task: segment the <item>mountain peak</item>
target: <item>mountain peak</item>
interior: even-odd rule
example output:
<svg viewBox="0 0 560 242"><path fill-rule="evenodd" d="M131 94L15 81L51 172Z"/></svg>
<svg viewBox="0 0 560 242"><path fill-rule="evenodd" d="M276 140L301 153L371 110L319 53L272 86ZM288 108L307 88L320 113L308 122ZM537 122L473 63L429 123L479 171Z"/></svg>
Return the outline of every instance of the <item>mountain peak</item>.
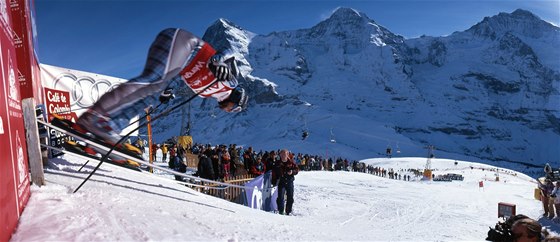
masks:
<svg viewBox="0 0 560 242"><path fill-rule="evenodd" d="M535 15L531 12L527 10L519 9L518 9L511 13L511 15L517 18L525 18L530 19L541 20L540 18Z"/></svg>
<svg viewBox="0 0 560 242"><path fill-rule="evenodd" d="M344 7L340 7L336 9L335 9L332 14L330 18L335 19L339 19L358 18L367 18L367 16L365 16L365 14L358 12L358 11L351 8Z"/></svg>
<svg viewBox="0 0 560 242"><path fill-rule="evenodd" d="M541 19L529 11L521 9L518 9L511 13L500 13L497 15L490 17L486 17L480 22L470 28L467 31L479 36L486 37L492 39L498 38L508 32L523 35L528 37L537 38L541 37L544 33L549 31L553 28L558 28Z"/></svg>
<svg viewBox="0 0 560 242"><path fill-rule="evenodd" d="M202 39L208 42L218 51L230 50L235 49L245 48L247 45L242 43L248 43L249 39L255 34L245 30L234 23L224 18L220 18L213 23L206 31Z"/></svg>
<svg viewBox="0 0 560 242"><path fill-rule="evenodd" d="M337 39L343 39L346 41L351 41L362 40L368 43L376 43L379 45L398 43L402 43L402 37L394 34L378 24L363 13L351 8L344 7L340 7L335 9L330 17L310 29L309 33L311 37L322 38L326 36L331 36Z"/></svg>
<svg viewBox="0 0 560 242"><path fill-rule="evenodd" d="M229 29L236 29L243 30L243 29L234 23L228 20L223 18L220 18L214 22L209 28L216 29L220 29L224 30Z"/></svg>

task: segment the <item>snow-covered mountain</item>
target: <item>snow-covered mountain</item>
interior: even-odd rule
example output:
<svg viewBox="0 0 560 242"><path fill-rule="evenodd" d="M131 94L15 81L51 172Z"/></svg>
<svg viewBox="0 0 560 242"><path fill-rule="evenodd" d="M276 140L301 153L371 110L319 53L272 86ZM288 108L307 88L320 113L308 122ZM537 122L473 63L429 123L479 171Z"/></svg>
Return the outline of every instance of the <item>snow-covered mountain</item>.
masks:
<svg viewBox="0 0 560 242"><path fill-rule="evenodd" d="M327 19L310 28L257 35L222 18L209 27L203 38L218 49L227 50L237 58L242 77L240 81L251 96L248 110L238 114L225 114L218 109L214 100L197 99L192 102L191 133L197 143L235 143L260 149L289 148L296 152L360 159L381 156L389 146L403 156L426 156L426 145L435 145L436 155L451 158L476 157L481 160L500 160L524 162L541 165L546 162L557 162L560 155L560 60L560 28L544 21L528 11L522 10L487 17L467 30L440 37L423 36L419 38L407 39L386 29L361 12L347 8L339 8ZM180 133L182 114L187 112L174 112L153 125L158 142ZM301 141L302 130L310 131L310 138Z"/></svg>

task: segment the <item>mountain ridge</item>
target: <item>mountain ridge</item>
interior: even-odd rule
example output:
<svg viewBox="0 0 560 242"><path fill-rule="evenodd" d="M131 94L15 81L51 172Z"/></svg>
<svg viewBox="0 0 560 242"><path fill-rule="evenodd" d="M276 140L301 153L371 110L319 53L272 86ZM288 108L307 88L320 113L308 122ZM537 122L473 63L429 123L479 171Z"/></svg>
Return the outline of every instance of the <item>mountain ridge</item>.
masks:
<svg viewBox="0 0 560 242"><path fill-rule="evenodd" d="M205 100L196 101L197 122L210 127L194 130L195 141L214 143L236 143L261 149L273 149L285 146L297 152L318 153L330 156L343 156L351 159L377 157L388 147L408 146L403 154L422 155L427 144L435 145L441 154L448 157L472 156L484 160L526 161L537 164L556 161L560 154L554 147L560 147L560 118L559 101L560 63L554 57L559 50L552 50L554 41L560 39L559 29L524 9L487 17L467 30L442 37L423 37L408 39L393 33L358 11L347 8L338 8L330 17L310 28L256 35L226 20L220 19L209 27L203 38L214 46L230 49L236 58L243 77L239 81L251 95L249 109L245 112L233 115L213 111L214 118L207 114L214 104ZM303 129L311 132L310 138L302 142L299 136ZM158 137L177 135L160 131ZM339 137L336 143L329 142L333 136ZM540 26L529 31L526 26Z"/></svg>

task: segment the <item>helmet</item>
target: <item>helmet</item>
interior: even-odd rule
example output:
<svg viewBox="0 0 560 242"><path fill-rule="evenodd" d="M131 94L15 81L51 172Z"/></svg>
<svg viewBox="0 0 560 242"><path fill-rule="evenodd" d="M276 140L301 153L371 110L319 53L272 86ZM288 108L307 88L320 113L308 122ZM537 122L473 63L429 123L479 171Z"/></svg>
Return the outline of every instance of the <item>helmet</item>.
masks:
<svg viewBox="0 0 560 242"><path fill-rule="evenodd" d="M239 112L245 109L246 109L248 101L248 97L246 94L245 90L241 87L238 86L232 90L229 96L224 100L220 102L219 103L220 108L227 107L229 103L233 103L233 107L230 109L225 111L230 112Z"/></svg>

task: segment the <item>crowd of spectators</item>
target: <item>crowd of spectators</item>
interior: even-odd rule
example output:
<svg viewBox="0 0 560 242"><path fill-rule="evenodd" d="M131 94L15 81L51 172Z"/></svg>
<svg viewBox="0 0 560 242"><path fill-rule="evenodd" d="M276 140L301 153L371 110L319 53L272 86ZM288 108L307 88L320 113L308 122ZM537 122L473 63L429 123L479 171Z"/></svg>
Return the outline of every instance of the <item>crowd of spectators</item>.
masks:
<svg viewBox="0 0 560 242"><path fill-rule="evenodd" d="M182 148L171 142L169 143L153 144L152 149L153 160L156 161L155 154L159 151L161 154L159 162L168 162L170 168L180 172L185 172L187 164L186 159L186 154L189 153L198 156L198 162L197 171L194 175L207 179L222 181L240 175L248 174L255 177L273 169L275 163L281 161L280 150L256 151L250 146L246 148L235 144L224 145L196 144ZM290 155L300 171L339 171L360 172L393 179L407 181L416 180L423 175L421 169L401 169L397 170L370 165L354 160L351 161L341 157L332 157L326 158L320 155L299 153Z"/></svg>

